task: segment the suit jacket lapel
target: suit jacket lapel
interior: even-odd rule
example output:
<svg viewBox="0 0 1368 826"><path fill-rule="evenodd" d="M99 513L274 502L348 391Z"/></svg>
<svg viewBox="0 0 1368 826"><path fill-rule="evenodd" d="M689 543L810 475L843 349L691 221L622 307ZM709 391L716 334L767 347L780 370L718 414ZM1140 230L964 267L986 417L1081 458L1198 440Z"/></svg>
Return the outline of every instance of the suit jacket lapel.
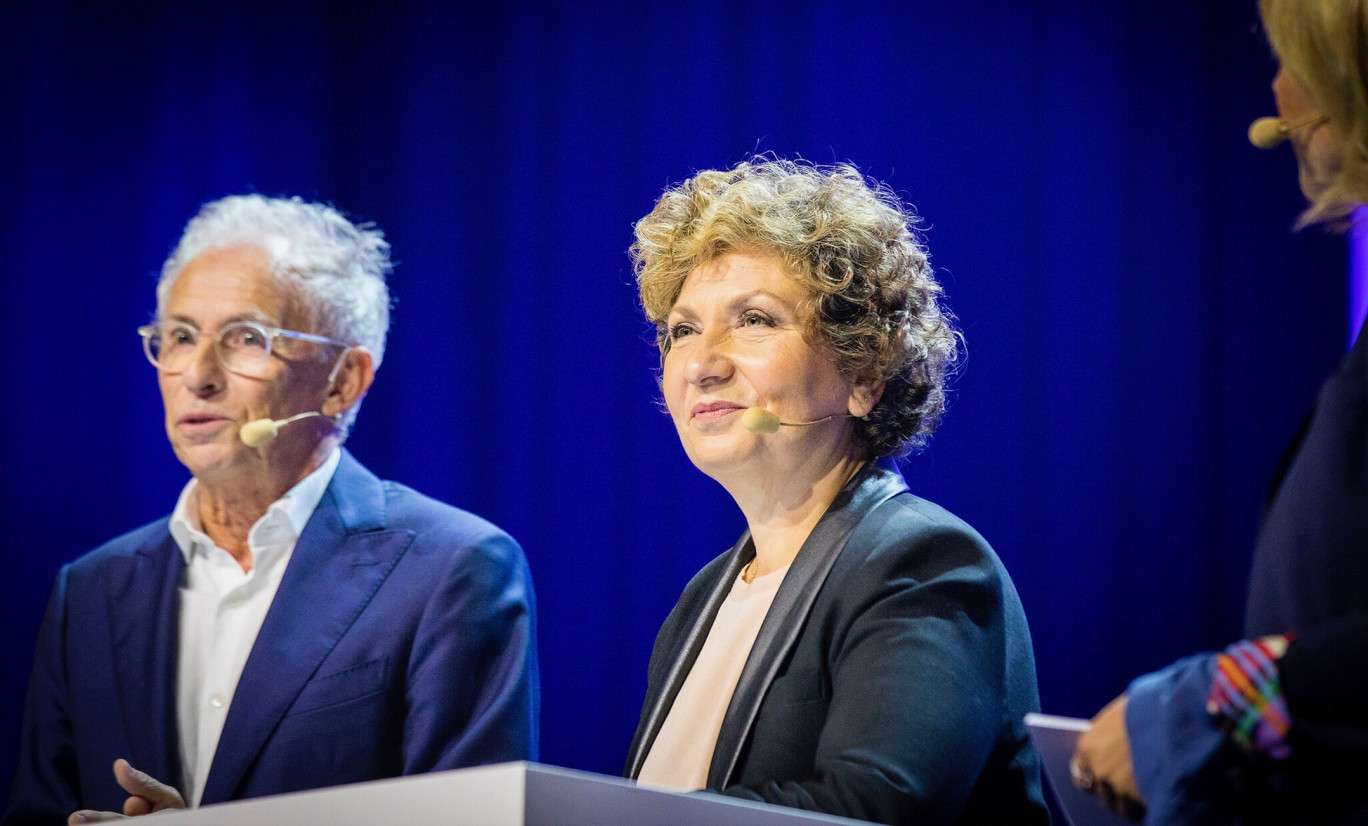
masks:
<svg viewBox="0 0 1368 826"><path fill-rule="evenodd" d="M183 556L167 531L158 542L136 549L131 555L112 559L108 567L107 588L109 627L117 667L114 675L125 733L127 757L134 766L175 786L180 783L179 740L176 718L176 655L178 648L179 590L185 565Z"/></svg>
<svg viewBox="0 0 1368 826"><path fill-rule="evenodd" d="M723 789L729 784L740 754L765 694L777 671L798 639L808 614L831 568L855 528L871 510L907 488L897 470L870 463L834 500L804 543L786 575L762 624L734 691L715 744L707 785L711 789ZM728 579L723 594L732 584Z"/></svg>
<svg viewBox="0 0 1368 826"><path fill-rule="evenodd" d="M381 531L386 521L382 483L344 452L335 475L297 543L281 583L251 651L234 694L201 801L205 804L229 800L298 694L359 615L414 539L409 531Z"/></svg>
<svg viewBox="0 0 1368 826"><path fill-rule="evenodd" d="M1368 319L1365 319L1348 354L1342 361L1335 373L1325 384L1311 408L1305 415L1298 429L1282 453L1272 475L1264 497L1262 517L1266 519L1281 486L1304 444L1323 398L1328 393L1346 393L1353 399L1360 400L1364 398L1365 379L1368 379Z"/></svg>
<svg viewBox="0 0 1368 826"><path fill-rule="evenodd" d="M675 640L666 660L670 665L666 677L658 682L648 694L644 702L646 710L645 720L629 751L625 776L634 779L638 776L647 755L684 681L688 675L706 638L718 611L739 572L754 557L754 549L750 542L750 534L747 530L732 548L716 579L706 590L700 606L696 610L683 606L695 618Z"/></svg>

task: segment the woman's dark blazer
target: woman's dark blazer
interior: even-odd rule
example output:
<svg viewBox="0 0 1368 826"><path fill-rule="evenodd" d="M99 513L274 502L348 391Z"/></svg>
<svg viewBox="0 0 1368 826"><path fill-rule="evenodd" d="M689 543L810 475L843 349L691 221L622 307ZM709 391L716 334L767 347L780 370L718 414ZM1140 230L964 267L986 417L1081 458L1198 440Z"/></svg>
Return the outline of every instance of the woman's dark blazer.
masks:
<svg viewBox="0 0 1368 826"><path fill-rule="evenodd" d="M1021 718L1039 706L1032 650L1022 606L1007 573L986 541L965 523L938 506L910 494L896 468L870 464L837 496L794 560L761 627L725 715L710 766L707 788L735 796L885 823L1048 824L1041 790L1039 765ZM694 577L660 630L649 663L647 696L624 774L635 778L740 569L755 555L748 533Z"/></svg>

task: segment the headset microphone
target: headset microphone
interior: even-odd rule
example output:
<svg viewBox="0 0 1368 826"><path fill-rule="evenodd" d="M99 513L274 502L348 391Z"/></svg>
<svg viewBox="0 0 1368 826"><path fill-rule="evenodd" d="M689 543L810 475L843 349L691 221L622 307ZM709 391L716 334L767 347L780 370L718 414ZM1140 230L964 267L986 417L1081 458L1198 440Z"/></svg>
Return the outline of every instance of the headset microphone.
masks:
<svg viewBox="0 0 1368 826"><path fill-rule="evenodd" d="M743 412L741 421L744 427L752 432L773 434L777 432L781 426L794 427L803 427L823 423L839 417L834 415L808 422L782 422L778 415L764 408L758 407L750 407ZM847 415L838 418L854 418Z"/></svg>
<svg viewBox="0 0 1368 826"><path fill-rule="evenodd" d="M1270 116L1260 118L1252 122L1248 130L1248 138L1251 144L1260 149L1272 149L1287 140L1292 132L1307 126L1318 125L1328 120L1324 114L1316 114L1290 124L1282 118Z"/></svg>
<svg viewBox="0 0 1368 826"><path fill-rule="evenodd" d="M296 421L315 416L327 418L324 414L318 411L297 414L288 418L275 420L268 418L264 418L250 421L241 426L239 436L242 442L250 447L259 447L269 442L275 438L281 428Z"/></svg>

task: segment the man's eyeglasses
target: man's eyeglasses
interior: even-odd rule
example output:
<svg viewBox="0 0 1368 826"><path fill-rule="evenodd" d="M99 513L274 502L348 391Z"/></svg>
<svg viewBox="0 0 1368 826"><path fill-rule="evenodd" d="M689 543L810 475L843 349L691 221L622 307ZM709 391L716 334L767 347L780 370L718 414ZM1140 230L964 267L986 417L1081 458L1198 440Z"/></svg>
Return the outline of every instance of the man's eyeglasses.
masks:
<svg viewBox="0 0 1368 826"><path fill-rule="evenodd" d="M229 324L220 329L214 343L217 356L224 367L233 372L250 375L259 372L269 359L274 338L281 337L347 348L352 346L340 341L317 335L267 326L259 323L242 321ZM145 355L158 370L170 374L181 373L192 364L198 351L202 333L195 326L182 322L167 321L140 326L137 331L142 338Z"/></svg>

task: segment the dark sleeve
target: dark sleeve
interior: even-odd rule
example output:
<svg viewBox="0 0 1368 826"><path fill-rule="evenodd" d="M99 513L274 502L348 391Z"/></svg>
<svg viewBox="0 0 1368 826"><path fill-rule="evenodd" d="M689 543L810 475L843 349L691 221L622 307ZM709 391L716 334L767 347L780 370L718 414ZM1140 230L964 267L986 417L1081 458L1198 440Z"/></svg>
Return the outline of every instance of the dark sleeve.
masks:
<svg viewBox="0 0 1368 826"><path fill-rule="evenodd" d="M34 666L29 686L21 732L21 750L7 809L0 821L3 825L65 823L68 815L81 807L74 736L67 706L67 673L64 653L67 569L63 568L57 576L37 641Z"/></svg>
<svg viewBox="0 0 1368 826"><path fill-rule="evenodd" d="M1148 822L1174 825L1230 822L1237 807L1238 787L1233 781L1245 759L1228 740L1226 732L1205 708L1214 673L1216 653L1203 653L1186 658L1162 670L1137 678L1129 687L1125 721L1136 782L1145 801Z"/></svg>
<svg viewBox="0 0 1368 826"><path fill-rule="evenodd" d="M1313 739L1334 747L1368 752L1368 613L1361 612L1346 616L1305 631L1292 641L1279 664L1279 673L1296 737Z"/></svg>
<svg viewBox="0 0 1368 826"><path fill-rule="evenodd" d="M1182 660L1166 669L1137 679L1130 687L1126 721L1137 783L1146 801L1149 816L1155 823L1196 824L1229 818L1236 809L1239 790L1235 778L1248 769L1251 760L1229 741L1225 731L1205 708L1213 676L1215 654L1200 654ZM1294 755L1297 740L1313 739L1327 745L1359 751L1368 750L1368 698L1362 688L1368 683L1368 616L1356 614L1317 627L1293 640L1279 664L1279 678L1292 720Z"/></svg>
<svg viewBox="0 0 1368 826"><path fill-rule="evenodd" d="M815 776L802 780L775 780L723 789L725 794L885 823L953 823L960 814L993 751L1007 711L1007 631L1004 613L1004 582L983 539L961 530L933 528L870 555L855 575L839 584L840 621L832 645L830 700L815 751Z"/></svg>
<svg viewBox="0 0 1368 826"><path fill-rule="evenodd" d="M522 551L514 540L500 532L491 532L453 556L453 563L442 580L432 583L433 589L416 634L407 677L408 713L404 728L404 773L409 774L509 761L537 759L539 688L535 642L535 606L530 576Z"/></svg>

